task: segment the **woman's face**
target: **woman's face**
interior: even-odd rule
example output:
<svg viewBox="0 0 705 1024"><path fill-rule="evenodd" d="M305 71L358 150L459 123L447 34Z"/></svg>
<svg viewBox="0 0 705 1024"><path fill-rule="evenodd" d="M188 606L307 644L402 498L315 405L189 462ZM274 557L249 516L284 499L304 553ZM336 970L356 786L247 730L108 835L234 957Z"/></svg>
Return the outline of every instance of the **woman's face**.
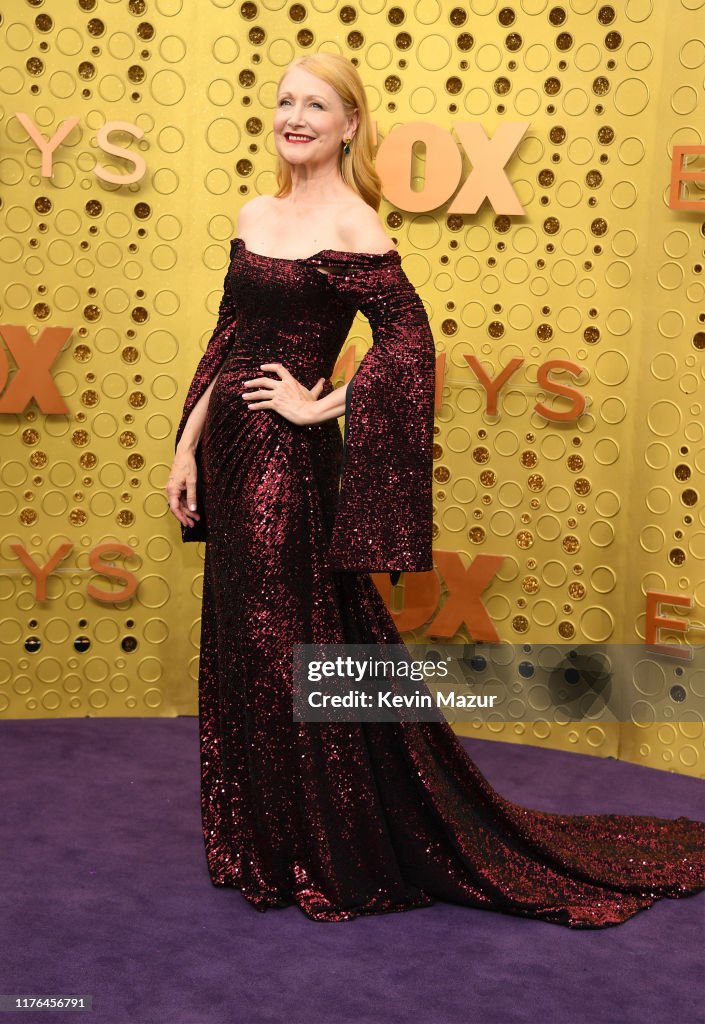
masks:
<svg viewBox="0 0 705 1024"><path fill-rule="evenodd" d="M357 121L356 114L347 119L340 97L327 82L300 67L295 67L285 74L279 84L273 128L276 148L281 157L293 165L302 164L319 166L338 160L344 138L349 138L354 132Z"/></svg>

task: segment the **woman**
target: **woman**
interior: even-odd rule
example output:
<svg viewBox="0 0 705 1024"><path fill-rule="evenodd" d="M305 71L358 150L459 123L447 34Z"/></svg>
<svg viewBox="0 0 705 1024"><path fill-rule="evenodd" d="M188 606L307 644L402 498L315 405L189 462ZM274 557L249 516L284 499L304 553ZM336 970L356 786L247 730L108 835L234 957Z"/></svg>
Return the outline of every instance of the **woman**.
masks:
<svg viewBox="0 0 705 1024"><path fill-rule="evenodd" d="M292 647L298 643L402 643L390 614L368 573L431 571L434 346L427 315L377 217L381 185L373 167L370 119L364 88L352 63L327 53L294 60L279 82L274 128L280 190L245 203L240 212L217 323L187 394L167 493L185 540L208 540L205 550L199 692L203 831L212 884L236 887L258 909L296 904L313 920L333 921L424 906L438 899L584 928L616 925L663 897L679 897L705 888L705 822L611 815L567 816L529 810L505 800L488 784L445 722L295 722L292 716ZM358 309L369 318L374 342L348 386L333 390L330 376ZM345 445L335 421L345 411Z"/></svg>

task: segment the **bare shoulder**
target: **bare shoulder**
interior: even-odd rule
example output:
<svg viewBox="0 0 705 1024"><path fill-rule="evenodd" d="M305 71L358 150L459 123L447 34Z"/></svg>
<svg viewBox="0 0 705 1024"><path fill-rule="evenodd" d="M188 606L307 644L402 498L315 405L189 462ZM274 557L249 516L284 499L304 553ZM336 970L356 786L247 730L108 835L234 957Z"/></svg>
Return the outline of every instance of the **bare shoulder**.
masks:
<svg viewBox="0 0 705 1024"><path fill-rule="evenodd" d="M246 201L239 209L236 223L235 232L236 236L240 237L251 225L255 224L266 210L271 198L269 195L264 194L257 195Z"/></svg>
<svg viewBox="0 0 705 1024"><path fill-rule="evenodd" d="M396 248L386 232L378 214L370 205L361 198L352 203L346 212L345 221L343 230L350 250L356 252L374 254L381 254Z"/></svg>

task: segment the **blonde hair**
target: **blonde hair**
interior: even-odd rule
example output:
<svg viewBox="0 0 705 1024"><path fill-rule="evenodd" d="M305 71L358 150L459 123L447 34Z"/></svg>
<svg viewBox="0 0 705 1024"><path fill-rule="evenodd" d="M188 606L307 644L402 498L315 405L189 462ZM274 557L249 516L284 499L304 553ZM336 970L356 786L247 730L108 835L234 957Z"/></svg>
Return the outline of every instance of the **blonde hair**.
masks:
<svg viewBox="0 0 705 1024"><path fill-rule="evenodd" d="M375 169L373 159L373 143L371 119L364 85L356 68L347 58L335 53L318 53L299 57L290 62L280 79L291 69L298 66L322 79L334 89L341 99L346 115L350 115L356 107L359 115L358 127L350 144L350 152L347 156L340 145L339 172L345 183L360 195L375 211L379 211L382 195L381 180ZM291 166L277 153L276 162L277 197L285 196L291 192Z"/></svg>

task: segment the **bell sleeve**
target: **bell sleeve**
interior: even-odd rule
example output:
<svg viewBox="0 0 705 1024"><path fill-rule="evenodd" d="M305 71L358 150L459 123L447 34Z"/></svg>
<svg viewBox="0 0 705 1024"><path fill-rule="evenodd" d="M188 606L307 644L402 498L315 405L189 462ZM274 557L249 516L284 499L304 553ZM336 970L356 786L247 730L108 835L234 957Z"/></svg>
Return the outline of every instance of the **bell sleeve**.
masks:
<svg viewBox="0 0 705 1024"><path fill-rule="evenodd" d="M199 363L187 392L180 421L176 433L174 446L176 450L191 412L223 364L230 347L236 323L236 307L231 285L232 281L231 269L235 253L235 240L230 241L230 258L224 281L216 324ZM207 527L202 482L201 446L200 438L195 450L195 457L197 469L197 509L201 518L191 527L181 526L182 542L207 541Z"/></svg>
<svg viewBox="0 0 705 1024"><path fill-rule="evenodd" d="M329 550L329 566L336 572L389 572L394 585L402 572L419 572L432 570L432 466L435 390L435 346L424 304L403 270L397 249L381 254L346 254L339 265L329 267L332 286L349 294L370 323L373 341L350 381L346 395L343 460L341 469L340 490Z"/></svg>

